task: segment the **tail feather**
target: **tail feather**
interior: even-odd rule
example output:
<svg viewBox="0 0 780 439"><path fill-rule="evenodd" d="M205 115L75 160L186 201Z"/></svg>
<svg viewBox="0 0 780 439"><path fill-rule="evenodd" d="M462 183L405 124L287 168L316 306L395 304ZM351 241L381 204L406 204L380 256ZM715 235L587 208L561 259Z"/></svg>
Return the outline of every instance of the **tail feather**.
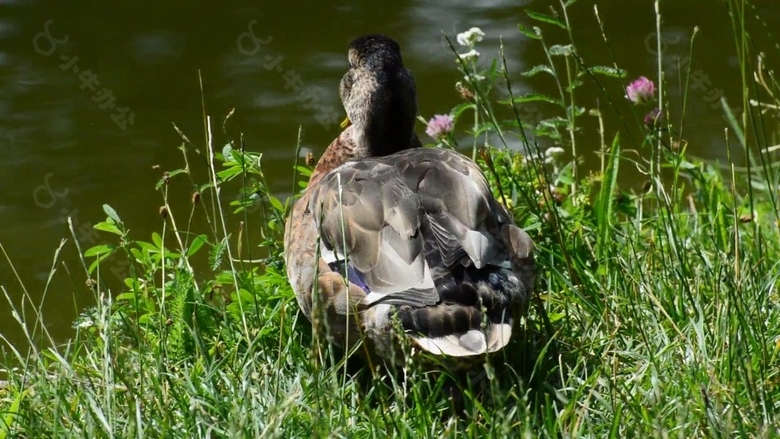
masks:
<svg viewBox="0 0 780 439"><path fill-rule="evenodd" d="M505 346L511 338L514 315L509 297L517 291L506 291L513 286L516 290L520 287L507 280L496 280L496 276L486 276L495 282L464 283L455 285L440 291L444 303L438 305L422 308L407 306L397 307L395 312L403 328L412 340L421 348L436 355L471 356L497 351Z"/></svg>
<svg viewBox="0 0 780 439"><path fill-rule="evenodd" d="M414 335L410 336L419 347L435 355L446 355L460 357L471 356L498 351L507 345L512 336L512 323L502 323L497 325L489 324L484 330L473 329L461 334L453 334L437 337Z"/></svg>

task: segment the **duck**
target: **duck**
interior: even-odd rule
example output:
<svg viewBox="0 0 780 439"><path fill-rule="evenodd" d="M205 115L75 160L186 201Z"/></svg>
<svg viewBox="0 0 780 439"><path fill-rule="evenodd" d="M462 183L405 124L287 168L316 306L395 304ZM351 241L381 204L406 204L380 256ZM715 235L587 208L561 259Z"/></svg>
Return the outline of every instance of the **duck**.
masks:
<svg viewBox="0 0 780 439"><path fill-rule="evenodd" d="M349 68L340 81L339 95L347 115L346 128L332 141L316 163L304 191L294 203L285 224L284 253L287 274L301 311L315 328L326 328L328 340L345 349L362 346L363 355L392 363L404 362L402 345L457 365L498 352L510 342L515 327L525 315L535 280L534 245L529 235L515 224L509 211L493 196L487 180L477 164L455 150L438 147L423 147L415 129L418 107L416 83L411 71L404 66L398 41L381 34L369 34L352 39L348 51Z"/></svg>

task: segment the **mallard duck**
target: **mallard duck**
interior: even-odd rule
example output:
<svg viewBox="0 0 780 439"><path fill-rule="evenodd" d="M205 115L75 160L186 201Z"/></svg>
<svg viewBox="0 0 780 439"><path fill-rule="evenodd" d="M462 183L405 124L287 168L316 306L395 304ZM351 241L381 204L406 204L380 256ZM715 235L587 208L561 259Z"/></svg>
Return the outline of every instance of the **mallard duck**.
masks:
<svg viewBox="0 0 780 439"><path fill-rule="evenodd" d="M340 96L350 124L328 147L313 170L307 188L295 204L286 223L284 254L288 276L303 313L309 320L322 316L333 342L347 349L362 340L366 354L395 362L397 325L413 345L436 356L473 357L501 350L511 338L513 325L526 310L526 303L534 283L533 243L527 233L513 223L510 213L493 197L485 177L476 164L459 152L438 148L423 148L414 130L417 111L416 83L410 71L404 67L398 42L383 35L365 35L352 41L348 50L349 69L340 82ZM315 297L323 312L314 313Z"/></svg>

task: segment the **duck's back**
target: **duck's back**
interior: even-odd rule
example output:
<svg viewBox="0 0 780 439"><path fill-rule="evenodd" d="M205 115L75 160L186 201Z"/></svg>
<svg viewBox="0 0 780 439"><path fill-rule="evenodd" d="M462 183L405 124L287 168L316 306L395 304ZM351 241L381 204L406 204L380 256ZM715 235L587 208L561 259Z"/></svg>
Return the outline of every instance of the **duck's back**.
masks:
<svg viewBox="0 0 780 439"><path fill-rule="evenodd" d="M466 356L495 351L505 346L511 335L513 322L523 310L534 281L533 244L526 233L514 225L509 214L496 200L478 166L461 154L446 149L414 148L388 156L348 162L330 172L308 189L300 207L310 215L311 226L319 235L319 288L326 294L337 294L338 287L326 280L341 274L348 279L349 302L357 304L362 330L381 349L388 349L393 316L398 318L404 330L424 349L435 354ZM299 282L296 291L301 301L301 285L310 285L314 282Z"/></svg>

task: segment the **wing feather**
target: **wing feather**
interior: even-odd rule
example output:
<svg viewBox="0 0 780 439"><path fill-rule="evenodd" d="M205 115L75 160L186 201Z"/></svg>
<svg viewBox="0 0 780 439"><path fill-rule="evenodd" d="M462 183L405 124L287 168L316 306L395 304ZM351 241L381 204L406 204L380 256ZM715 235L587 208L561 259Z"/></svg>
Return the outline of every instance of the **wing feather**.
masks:
<svg viewBox="0 0 780 439"><path fill-rule="evenodd" d="M449 275L449 269L457 264L481 268L488 264L500 265L506 263L507 258L501 226L509 221L502 207L496 203L479 168L464 156L448 150L429 148L416 148L395 155L391 158L376 158L347 163L334 170L319 182L311 199L321 201L312 207L320 225L323 248L333 252L337 259L347 259L349 264L361 273L370 291L364 302L368 304L385 303L419 307L435 305L441 301L433 279ZM426 255L424 242L431 242L436 255Z"/></svg>
<svg viewBox="0 0 780 439"><path fill-rule="evenodd" d="M367 303L395 303L416 306L434 305L440 301L422 251L422 238L419 232L420 224L419 200L410 188L397 178L397 173L392 166L376 160L364 160L359 162L345 164L330 173L317 188L320 193L311 198L324 201L314 209L321 217L320 229L324 247L333 251L337 258L347 259L349 264L360 271L372 294L366 299Z"/></svg>

